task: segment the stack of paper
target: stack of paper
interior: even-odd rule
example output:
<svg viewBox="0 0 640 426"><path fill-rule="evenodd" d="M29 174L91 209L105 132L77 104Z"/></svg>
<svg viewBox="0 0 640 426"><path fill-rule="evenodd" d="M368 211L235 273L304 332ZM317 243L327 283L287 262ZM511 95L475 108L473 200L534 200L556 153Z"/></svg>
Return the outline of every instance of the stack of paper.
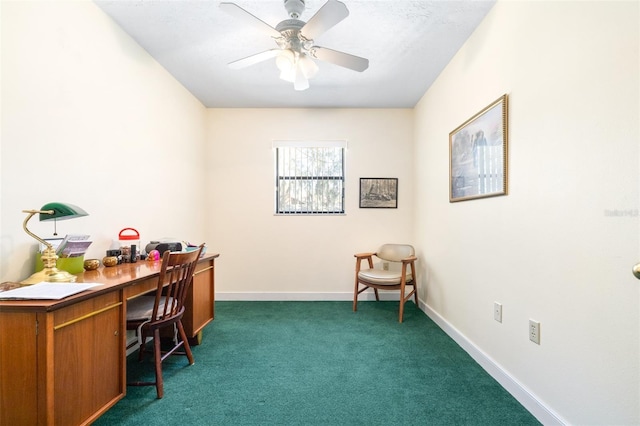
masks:
<svg viewBox="0 0 640 426"><path fill-rule="evenodd" d="M42 282L32 285L25 286L11 290L0 292L0 299L27 299L58 300L84 291L102 285L99 283L56 283Z"/></svg>

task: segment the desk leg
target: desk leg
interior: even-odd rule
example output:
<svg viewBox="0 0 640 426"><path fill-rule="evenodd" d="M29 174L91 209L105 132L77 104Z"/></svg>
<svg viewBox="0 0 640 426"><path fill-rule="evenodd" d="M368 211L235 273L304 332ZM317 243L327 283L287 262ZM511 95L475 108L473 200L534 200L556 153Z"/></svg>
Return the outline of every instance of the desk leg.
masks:
<svg viewBox="0 0 640 426"><path fill-rule="evenodd" d="M201 330L193 337L188 338L189 345L194 346L200 345L202 341L202 330Z"/></svg>

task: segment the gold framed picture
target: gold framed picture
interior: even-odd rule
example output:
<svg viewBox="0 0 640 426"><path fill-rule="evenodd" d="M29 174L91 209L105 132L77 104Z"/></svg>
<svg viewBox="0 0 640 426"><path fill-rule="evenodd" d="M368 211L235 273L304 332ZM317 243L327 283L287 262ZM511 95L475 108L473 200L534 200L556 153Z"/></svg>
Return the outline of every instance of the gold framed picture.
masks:
<svg viewBox="0 0 640 426"><path fill-rule="evenodd" d="M508 96L504 94L454 130L449 135L450 167L450 202L454 202L503 195L508 194Z"/></svg>

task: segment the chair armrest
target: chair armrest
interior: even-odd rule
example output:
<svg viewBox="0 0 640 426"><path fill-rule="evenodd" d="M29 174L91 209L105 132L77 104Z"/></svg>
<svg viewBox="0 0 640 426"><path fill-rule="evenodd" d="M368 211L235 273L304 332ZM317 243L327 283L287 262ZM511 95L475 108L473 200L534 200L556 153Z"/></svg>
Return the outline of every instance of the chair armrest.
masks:
<svg viewBox="0 0 640 426"><path fill-rule="evenodd" d="M417 260L417 257L415 256L412 256L402 259L403 264L404 263L408 263L413 262Z"/></svg>
<svg viewBox="0 0 640 426"><path fill-rule="evenodd" d="M357 278L358 273L361 269L361 267L362 261L366 259L369 267L371 269L374 267L373 262L373 257L375 253L368 252L366 253L359 253L354 255L355 258L356 256L356 280Z"/></svg>
<svg viewBox="0 0 640 426"><path fill-rule="evenodd" d="M372 252L369 252L365 253L358 253L353 256L359 259L363 259L371 257L375 255L376 254Z"/></svg>

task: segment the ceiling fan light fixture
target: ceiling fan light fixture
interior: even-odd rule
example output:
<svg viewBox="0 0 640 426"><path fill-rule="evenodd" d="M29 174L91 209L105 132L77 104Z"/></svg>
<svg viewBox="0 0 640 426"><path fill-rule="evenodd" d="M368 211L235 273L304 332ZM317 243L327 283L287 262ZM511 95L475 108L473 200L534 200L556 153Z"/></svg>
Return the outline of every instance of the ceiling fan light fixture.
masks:
<svg viewBox="0 0 640 426"><path fill-rule="evenodd" d="M276 65L279 70L283 73L291 72L289 71L295 67L295 56L294 52L289 49L284 49L277 55L276 60Z"/></svg>
<svg viewBox="0 0 640 426"><path fill-rule="evenodd" d="M306 79L311 79L316 75L318 71L318 67L316 63L307 55L303 54L298 61L299 67Z"/></svg>
<svg viewBox="0 0 640 426"><path fill-rule="evenodd" d="M290 70L285 71L281 71L279 78L283 80L288 82L293 83L295 82L296 74L296 70L295 68L291 68Z"/></svg>
<svg viewBox="0 0 640 426"><path fill-rule="evenodd" d="M302 91L307 89L309 88L309 84L308 79L303 75L305 74L301 71L300 67L297 67L295 75L294 88L294 90L298 91Z"/></svg>
<svg viewBox="0 0 640 426"><path fill-rule="evenodd" d="M296 55L293 51L289 49L285 49L280 52L276 58L276 65L280 72L280 79L293 83L295 82L297 70L298 66L297 65Z"/></svg>

